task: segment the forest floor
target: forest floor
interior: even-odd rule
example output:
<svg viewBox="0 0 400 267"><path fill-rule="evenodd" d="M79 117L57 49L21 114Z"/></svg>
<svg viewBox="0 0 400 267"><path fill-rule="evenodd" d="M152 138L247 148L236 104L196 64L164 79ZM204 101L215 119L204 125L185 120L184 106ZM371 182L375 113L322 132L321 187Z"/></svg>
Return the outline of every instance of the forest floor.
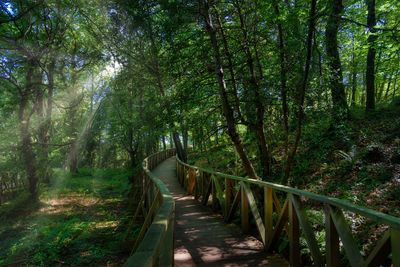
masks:
<svg viewBox="0 0 400 267"><path fill-rule="evenodd" d="M131 215L127 206L128 174L125 170L87 170L73 177L57 169L49 187L41 188L39 203L30 203L27 195L22 195L7 204L0 206L0 266L83 266L120 266L127 258L129 254L129 245L124 245L128 222Z"/></svg>

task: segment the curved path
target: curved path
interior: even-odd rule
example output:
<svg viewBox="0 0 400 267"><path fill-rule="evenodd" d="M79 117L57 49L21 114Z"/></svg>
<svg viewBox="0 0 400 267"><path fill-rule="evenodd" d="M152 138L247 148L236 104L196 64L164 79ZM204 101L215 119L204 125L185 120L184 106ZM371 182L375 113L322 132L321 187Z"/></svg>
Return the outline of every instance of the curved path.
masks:
<svg viewBox="0 0 400 267"><path fill-rule="evenodd" d="M176 164L175 157L172 157L158 165L152 172L159 177L168 187L176 202L175 240L174 260L177 267L208 266L288 266L288 263L279 256L267 254L263 249L263 244L254 237L241 234L240 228L233 224L228 224L224 223L222 216L214 213L210 208L203 206L191 196L186 194L184 190L180 185L176 176Z"/></svg>

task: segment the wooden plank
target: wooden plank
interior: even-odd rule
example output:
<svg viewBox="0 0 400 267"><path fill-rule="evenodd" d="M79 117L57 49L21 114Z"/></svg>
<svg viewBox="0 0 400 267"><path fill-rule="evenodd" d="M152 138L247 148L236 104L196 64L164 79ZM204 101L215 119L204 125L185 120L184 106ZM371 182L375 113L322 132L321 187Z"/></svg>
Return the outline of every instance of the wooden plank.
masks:
<svg viewBox="0 0 400 267"><path fill-rule="evenodd" d="M193 195L195 186L195 170L193 169L189 169L188 172L188 185L187 190L188 194Z"/></svg>
<svg viewBox="0 0 400 267"><path fill-rule="evenodd" d="M400 267L400 230L392 228L391 231L391 241L392 259L392 266L395 267Z"/></svg>
<svg viewBox="0 0 400 267"><path fill-rule="evenodd" d="M288 203L289 205L289 258L290 266L292 267L301 266L300 261L301 260L300 253L300 244L299 240L300 236L300 231L298 217L292 201L294 197L290 193L288 197L289 199Z"/></svg>
<svg viewBox="0 0 400 267"><path fill-rule="evenodd" d="M267 244L271 242L273 231L273 192L272 188L266 187L264 187L264 214L265 234L265 247L267 247Z"/></svg>
<svg viewBox="0 0 400 267"><path fill-rule="evenodd" d="M223 208L225 205L225 201L223 191L218 178L218 177L213 176L215 177L212 177L215 190L216 197L218 201L219 207ZM218 208L218 205L215 207ZM222 212L223 214L223 211Z"/></svg>
<svg viewBox="0 0 400 267"><path fill-rule="evenodd" d="M367 267L378 267L387 259L390 254L391 250L390 234L390 230L389 230L385 232L384 236L380 239L375 247L366 260L365 265Z"/></svg>
<svg viewBox="0 0 400 267"><path fill-rule="evenodd" d="M240 210L241 218L241 226L243 233L248 233L249 229L249 204L247 199L246 196L245 190L242 183L240 184L241 200L241 206Z"/></svg>
<svg viewBox="0 0 400 267"><path fill-rule="evenodd" d="M155 201L159 198L160 192L159 190L151 206L147 215L140 231L134 245L131 253L136 250L138 246L142 240L146 232L146 231L151 223L153 215L155 212L158 205L157 201Z"/></svg>
<svg viewBox="0 0 400 267"><path fill-rule="evenodd" d="M173 266L174 258L174 229L175 213L171 213L169 220L168 218L167 228L165 234L165 236L161 245L160 257L159 262L159 266Z"/></svg>
<svg viewBox="0 0 400 267"><path fill-rule="evenodd" d="M230 179L226 178L225 179L225 200L224 219L226 220L227 216L228 218L230 208L232 203L232 196L233 192L232 191L233 183Z"/></svg>
<svg viewBox="0 0 400 267"><path fill-rule="evenodd" d="M247 199L253 216L256 223L257 228L260 235L263 243L264 245L266 244L265 233L265 227L260 214L258 210L256 201L252 192L248 186L247 184L242 183L242 186L245 192L245 195Z"/></svg>
<svg viewBox="0 0 400 267"><path fill-rule="evenodd" d="M135 211L134 215L132 219L132 224L135 223L136 219L139 214L139 211L142 209L144 200L144 194L142 194ZM143 216L145 216L144 213Z"/></svg>
<svg viewBox="0 0 400 267"><path fill-rule="evenodd" d="M278 212L276 213L281 213L282 208L278 197L277 196L275 191L273 189L272 193L273 191L273 204L274 202L275 210ZM269 186L268 188L270 188ZM271 189L272 191L272 188Z"/></svg>
<svg viewBox="0 0 400 267"><path fill-rule="evenodd" d="M213 176L210 177L211 187L211 191L212 198L211 200L212 204L212 208L215 212L217 210L218 206L217 192L215 187L215 182L216 182Z"/></svg>
<svg viewBox="0 0 400 267"><path fill-rule="evenodd" d="M353 237L350 229L346 222L343 214L341 210L332 207L328 207L330 210L331 216L340 238L343 244L343 246L346 252L347 257L352 267L353 266L364 266L364 261L362 256Z"/></svg>
<svg viewBox="0 0 400 267"><path fill-rule="evenodd" d="M236 193L231 207L229 211L228 215L225 220L227 222L231 222L235 213L236 212L240 202L241 196L241 190L239 189Z"/></svg>
<svg viewBox="0 0 400 267"><path fill-rule="evenodd" d="M207 205L209 197L211 193L212 187L212 179L209 179L209 180L208 184L207 189L204 196L203 195L202 203L203 205Z"/></svg>
<svg viewBox="0 0 400 267"><path fill-rule="evenodd" d="M186 191L187 189L188 177L187 177L188 175L188 171L189 167L184 166L183 171L183 187Z"/></svg>
<svg viewBox="0 0 400 267"><path fill-rule="evenodd" d="M210 176L208 173L204 172L203 173L203 190L202 201L203 205L206 205L208 201L209 194L211 193Z"/></svg>
<svg viewBox="0 0 400 267"><path fill-rule="evenodd" d="M204 199L206 188L205 176L204 172L200 170L200 174L201 190L201 195L202 199Z"/></svg>
<svg viewBox="0 0 400 267"><path fill-rule="evenodd" d="M197 171L195 173L195 192L194 196L196 200L198 200L201 194L201 186L200 173L201 172Z"/></svg>
<svg viewBox="0 0 400 267"><path fill-rule="evenodd" d="M276 225L273 232L271 240L268 245L267 247L267 251L272 250L270 249L274 248L278 241L283 229L286 225L287 227L288 217L288 206L289 200L287 197L286 199L280 214ZM287 231L288 233L290 232L288 231Z"/></svg>
<svg viewBox="0 0 400 267"><path fill-rule="evenodd" d="M314 262L314 266L325 266L325 264L320 250L313 230L308 220L307 219L307 215L300 202L300 201L297 196L293 195L291 195L291 201L296 212L300 225L303 234L305 238L311 253Z"/></svg>
<svg viewBox="0 0 400 267"><path fill-rule="evenodd" d="M327 267L337 267L341 266L340 259L340 255L339 236L333 222L330 211L329 205L326 204L324 208L325 216L325 229L326 235L325 239L326 253L326 259Z"/></svg>

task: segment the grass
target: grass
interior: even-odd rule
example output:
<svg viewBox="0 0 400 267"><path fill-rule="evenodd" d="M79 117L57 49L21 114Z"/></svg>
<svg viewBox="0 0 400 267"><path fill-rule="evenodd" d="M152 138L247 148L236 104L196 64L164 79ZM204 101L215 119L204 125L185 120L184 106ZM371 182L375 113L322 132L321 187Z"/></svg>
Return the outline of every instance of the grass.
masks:
<svg viewBox="0 0 400 267"><path fill-rule="evenodd" d="M11 264L15 265L38 266L80 266L84 265L93 266L120 266L129 255L130 243L124 241L131 213L127 210L128 180L128 172L124 170L87 170L76 176L72 176L60 170L56 171L49 187L41 188L39 203L30 203L27 194L23 194L13 201L0 207L0 266ZM136 229L133 229L129 236L134 236Z"/></svg>

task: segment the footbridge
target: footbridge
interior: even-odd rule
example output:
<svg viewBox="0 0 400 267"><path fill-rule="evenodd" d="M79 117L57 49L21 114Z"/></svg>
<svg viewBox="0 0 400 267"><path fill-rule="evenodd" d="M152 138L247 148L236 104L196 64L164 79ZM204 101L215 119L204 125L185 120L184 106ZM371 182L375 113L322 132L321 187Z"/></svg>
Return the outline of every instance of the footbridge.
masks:
<svg viewBox="0 0 400 267"><path fill-rule="evenodd" d="M400 219L392 216L338 199L268 182L225 174L186 164L175 157L175 150L171 149L151 155L143 161L142 193L135 217L141 212L146 216L131 255L124 266L389 266L400 267ZM369 228L370 238L364 241L353 229L353 223L364 221Z"/></svg>

